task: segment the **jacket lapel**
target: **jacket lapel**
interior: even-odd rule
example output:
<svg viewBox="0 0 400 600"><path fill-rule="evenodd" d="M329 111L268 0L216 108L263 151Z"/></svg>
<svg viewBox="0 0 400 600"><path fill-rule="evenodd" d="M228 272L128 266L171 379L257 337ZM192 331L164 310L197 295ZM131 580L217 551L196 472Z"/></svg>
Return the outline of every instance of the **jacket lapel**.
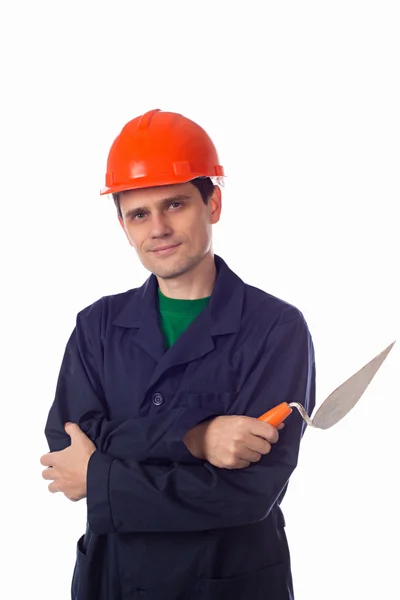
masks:
<svg viewBox="0 0 400 600"><path fill-rule="evenodd" d="M217 271L217 277L209 304L172 346L165 352L164 340L159 324L158 300L157 293L158 284L155 276L151 275L144 285L133 296L114 321L114 325L135 328L136 332L132 341L156 360L157 365L149 383L148 387L152 386L170 369L176 366L189 363L206 355L214 350L214 336L233 334L239 331L244 297L244 284L240 278L232 272L221 258L215 256Z"/></svg>
<svg viewBox="0 0 400 600"><path fill-rule="evenodd" d="M135 291L126 304L114 320L112 324L133 329L133 342L153 358L156 362L160 361L165 352L165 347L162 333L159 325L158 316L157 289L158 285L156 279L152 274L140 289Z"/></svg>

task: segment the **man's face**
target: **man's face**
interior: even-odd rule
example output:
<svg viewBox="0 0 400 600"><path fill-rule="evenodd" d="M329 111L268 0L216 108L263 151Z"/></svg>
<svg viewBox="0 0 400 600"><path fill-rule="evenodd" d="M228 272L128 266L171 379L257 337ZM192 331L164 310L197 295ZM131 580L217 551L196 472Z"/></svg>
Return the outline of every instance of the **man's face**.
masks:
<svg viewBox="0 0 400 600"><path fill-rule="evenodd" d="M179 184L127 191L120 194L120 204L122 215L119 219L130 243L136 250L139 258L146 269L162 279L178 277L198 265L211 248L212 236L212 225L219 221L221 209L221 192L217 186L212 197L205 205L198 189L190 183Z"/></svg>

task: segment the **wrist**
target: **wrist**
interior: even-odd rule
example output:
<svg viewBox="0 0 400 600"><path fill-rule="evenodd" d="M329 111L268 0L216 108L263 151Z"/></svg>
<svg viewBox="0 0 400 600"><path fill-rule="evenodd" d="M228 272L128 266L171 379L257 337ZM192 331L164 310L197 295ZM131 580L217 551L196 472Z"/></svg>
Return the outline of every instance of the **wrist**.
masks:
<svg viewBox="0 0 400 600"><path fill-rule="evenodd" d="M203 422L190 429L185 435L183 440L190 453L196 458L203 460L205 459L204 446L204 440L205 432L208 426L209 422Z"/></svg>

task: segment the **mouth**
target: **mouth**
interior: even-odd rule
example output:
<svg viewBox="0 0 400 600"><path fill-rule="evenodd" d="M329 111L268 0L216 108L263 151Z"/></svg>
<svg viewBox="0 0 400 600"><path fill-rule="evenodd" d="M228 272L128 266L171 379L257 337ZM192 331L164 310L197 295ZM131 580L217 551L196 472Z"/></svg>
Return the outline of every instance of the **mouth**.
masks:
<svg viewBox="0 0 400 600"><path fill-rule="evenodd" d="M160 246L152 250L152 253L158 256L165 256L173 253L181 244L173 244L175 245Z"/></svg>

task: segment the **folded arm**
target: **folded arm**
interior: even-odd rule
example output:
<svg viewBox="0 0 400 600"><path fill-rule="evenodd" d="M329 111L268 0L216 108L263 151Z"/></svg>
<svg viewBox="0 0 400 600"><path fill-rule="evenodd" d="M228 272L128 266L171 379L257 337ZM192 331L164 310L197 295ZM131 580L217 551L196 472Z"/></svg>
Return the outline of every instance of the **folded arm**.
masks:
<svg viewBox="0 0 400 600"><path fill-rule="evenodd" d="M278 441L267 456L247 468L233 471L216 468L208 463L159 465L145 464L133 459L116 458L100 451L95 452L90 459L88 471L88 518L92 531L99 534L150 531L191 531L243 525L263 519L278 500L297 464L300 442L306 426L296 411L289 417ZM270 332L266 343L255 358L253 367L230 412L234 414L244 414L255 417L281 402L299 401L311 414L315 404L315 368L312 341L306 324L298 311L288 311Z"/></svg>
<svg viewBox="0 0 400 600"><path fill-rule="evenodd" d="M182 441L186 431L203 421L218 414L209 409L182 407L144 417L114 420L108 419L107 405L91 341L78 315L76 325L67 343L57 383L55 397L49 412L45 428L45 434L51 452L62 450L70 445L70 438L63 429L66 422L77 423L84 432L93 442L98 450L111 456L140 461L154 459L159 460L197 462Z"/></svg>

